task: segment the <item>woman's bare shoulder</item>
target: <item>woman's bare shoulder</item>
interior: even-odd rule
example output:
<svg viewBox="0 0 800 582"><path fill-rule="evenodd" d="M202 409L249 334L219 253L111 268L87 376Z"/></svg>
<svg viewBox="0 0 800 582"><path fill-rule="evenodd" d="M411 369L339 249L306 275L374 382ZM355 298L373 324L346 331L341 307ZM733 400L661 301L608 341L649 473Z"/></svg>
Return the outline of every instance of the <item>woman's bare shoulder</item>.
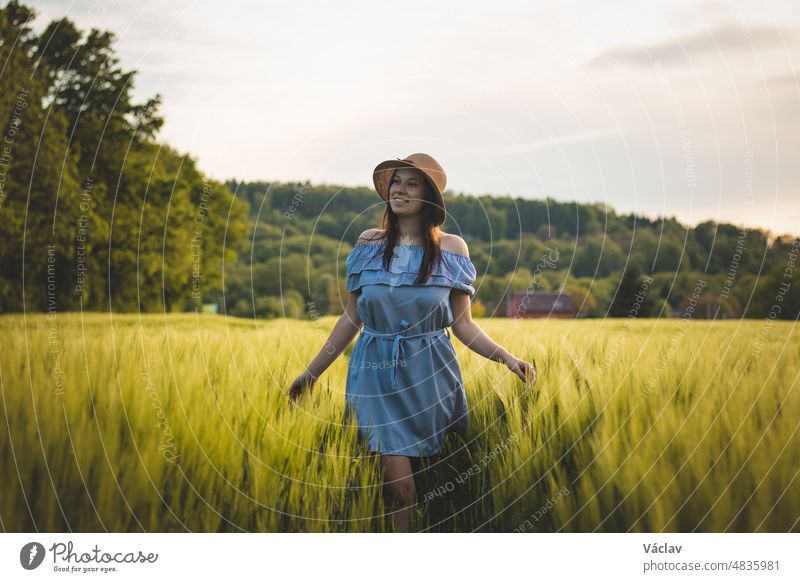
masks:
<svg viewBox="0 0 800 582"><path fill-rule="evenodd" d="M468 257L469 253L467 243L458 235L447 233L442 233L440 244L440 248L443 250L463 255Z"/></svg>
<svg viewBox="0 0 800 582"><path fill-rule="evenodd" d="M357 244L374 242L380 240L383 235L384 230L379 228L372 228L366 230L360 235L358 239Z"/></svg>

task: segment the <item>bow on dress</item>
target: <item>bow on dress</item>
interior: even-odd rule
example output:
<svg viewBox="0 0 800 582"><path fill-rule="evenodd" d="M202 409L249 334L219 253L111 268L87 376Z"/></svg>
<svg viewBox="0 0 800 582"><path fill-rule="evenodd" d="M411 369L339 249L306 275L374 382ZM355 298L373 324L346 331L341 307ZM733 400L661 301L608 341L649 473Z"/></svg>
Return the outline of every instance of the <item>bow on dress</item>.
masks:
<svg viewBox="0 0 800 582"><path fill-rule="evenodd" d="M397 368L400 364L401 353L403 350L403 340L422 337L434 337L445 333L450 337L449 331L445 328L441 328L427 332L423 332L415 334L406 334L405 332L411 324L404 319L400 321L400 331L387 333L379 332L369 327L365 323L362 332L366 337L362 349L362 353L365 352L369 342L374 338L392 338L392 364L390 375L390 386L392 391L396 391L397 377Z"/></svg>

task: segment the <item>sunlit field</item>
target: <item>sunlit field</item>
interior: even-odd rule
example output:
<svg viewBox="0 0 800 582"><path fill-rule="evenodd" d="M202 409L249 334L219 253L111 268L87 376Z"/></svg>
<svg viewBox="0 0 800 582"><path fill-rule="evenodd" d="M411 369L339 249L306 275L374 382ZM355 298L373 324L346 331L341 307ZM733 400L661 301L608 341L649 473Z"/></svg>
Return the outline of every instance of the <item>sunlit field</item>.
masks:
<svg viewBox="0 0 800 582"><path fill-rule="evenodd" d="M210 315L111 315L0 316L2 411L0 520L4 531L223 532L356 532L391 531L391 520L383 514L380 472L358 442L356 426L344 413L344 390L349 350L322 376L314 391L292 407L285 395L291 381L321 348L336 319L251 321ZM579 321L483 319L478 321L498 343L535 364L539 379L531 392L503 366L472 353L454 337L470 406L468 438L449 435L442 456L416 479L419 498L411 526L418 531L651 532L800 532L800 437L798 433L800 338L794 323L762 321L604 320Z"/></svg>

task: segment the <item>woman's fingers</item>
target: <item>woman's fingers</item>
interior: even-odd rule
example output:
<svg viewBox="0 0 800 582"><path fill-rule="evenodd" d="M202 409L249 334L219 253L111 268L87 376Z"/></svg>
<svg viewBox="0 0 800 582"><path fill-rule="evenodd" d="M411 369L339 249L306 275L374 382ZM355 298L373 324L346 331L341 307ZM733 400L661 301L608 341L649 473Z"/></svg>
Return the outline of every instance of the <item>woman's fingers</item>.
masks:
<svg viewBox="0 0 800 582"><path fill-rule="evenodd" d="M526 384L532 384L535 382L536 376L535 370L533 366L527 362L522 363L523 368L521 378Z"/></svg>
<svg viewBox="0 0 800 582"><path fill-rule="evenodd" d="M527 384L533 384L536 379L536 374L535 369L532 364L523 360L518 359L508 366L511 371L520 378L520 380Z"/></svg>
<svg viewBox="0 0 800 582"><path fill-rule="evenodd" d="M298 379L293 382L290 388L288 393L289 401L294 402L306 391L311 391L316 381L314 380Z"/></svg>
<svg viewBox="0 0 800 582"><path fill-rule="evenodd" d="M515 371L518 377L524 382L526 381L526 376L527 370L525 367L524 363L520 362L515 368Z"/></svg>
<svg viewBox="0 0 800 582"><path fill-rule="evenodd" d="M299 394L299 386L296 380L290 387L288 393L288 397L291 402L295 402Z"/></svg>

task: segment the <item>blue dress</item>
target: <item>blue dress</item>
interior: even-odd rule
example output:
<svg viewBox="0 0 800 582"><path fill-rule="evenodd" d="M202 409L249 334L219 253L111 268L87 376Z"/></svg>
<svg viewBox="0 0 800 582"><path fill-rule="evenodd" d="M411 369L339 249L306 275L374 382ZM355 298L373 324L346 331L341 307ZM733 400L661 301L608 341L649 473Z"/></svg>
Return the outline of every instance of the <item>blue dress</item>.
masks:
<svg viewBox="0 0 800 582"><path fill-rule="evenodd" d="M424 253L422 245L397 245L389 269L383 269L382 256L385 243L359 243L346 257L346 287L349 292L361 291L357 301L357 313L365 324L351 351L346 384L346 407L356 415L360 438L366 439L369 450L386 454L419 457L438 453L448 432L466 433L468 407L460 369L447 327L453 325L453 313L449 298L451 288L475 295L476 270L469 257L443 249L441 262L435 264L430 277L422 285L414 285Z"/></svg>

